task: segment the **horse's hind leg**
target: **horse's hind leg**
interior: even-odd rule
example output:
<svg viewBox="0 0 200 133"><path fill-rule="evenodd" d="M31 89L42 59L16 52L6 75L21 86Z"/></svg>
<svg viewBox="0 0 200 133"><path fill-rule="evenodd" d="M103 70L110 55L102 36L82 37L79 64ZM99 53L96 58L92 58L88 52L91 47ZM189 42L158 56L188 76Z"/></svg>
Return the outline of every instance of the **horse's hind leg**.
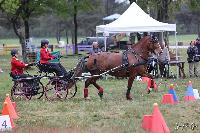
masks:
<svg viewBox="0 0 200 133"><path fill-rule="evenodd" d="M132 100L131 94L130 93L133 82L135 77L133 76L131 76L130 78L129 76L127 89L126 96L127 100Z"/></svg>

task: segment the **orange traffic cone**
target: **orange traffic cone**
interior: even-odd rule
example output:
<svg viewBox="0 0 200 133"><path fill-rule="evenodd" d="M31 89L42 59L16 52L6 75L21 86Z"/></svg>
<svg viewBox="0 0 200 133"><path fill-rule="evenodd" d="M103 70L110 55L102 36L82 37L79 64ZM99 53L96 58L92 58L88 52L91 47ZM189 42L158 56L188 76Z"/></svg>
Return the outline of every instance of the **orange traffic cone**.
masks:
<svg viewBox="0 0 200 133"><path fill-rule="evenodd" d="M143 118L142 124L142 128L146 130L147 131L151 131L152 121L152 115L144 115Z"/></svg>
<svg viewBox="0 0 200 133"><path fill-rule="evenodd" d="M14 128L15 126L13 120L14 119L16 119L16 117L14 112L11 112L13 111L9 109L9 106L7 102L4 102L3 106L2 115L9 115L11 124L11 127ZM13 117L14 117L14 118L13 119Z"/></svg>
<svg viewBox="0 0 200 133"><path fill-rule="evenodd" d="M19 118L14 107L13 106L13 105L8 94L7 93L6 98L4 103L6 103L7 106L4 105L6 104L3 105L2 114L3 115L9 115L10 117L10 118L14 119L18 119Z"/></svg>
<svg viewBox="0 0 200 133"><path fill-rule="evenodd" d="M162 100L162 104L174 104L175 103L173 97L173 95L171 94L164 94Z"/></svg>
<svg viewBox="0 0 200 133"><path fill-rule="evenodd" d="M156 103L154 103L154 107L152 115L144 115L142 123L142 127L144 130L149 131L153 133L168 133L170 132L168 127L167 126L163 117L158 107L158 104Z"/></svg>
<svg viewBox="0 0 200 133"><path fill-rule="evenodd" d="M152 119L152 127L151 129L152 133L168 133L170 132L168 127L167 126L165 121L158 107L158 104L156 103L154 103L154 107L152 115L153 116Z"/></svg>

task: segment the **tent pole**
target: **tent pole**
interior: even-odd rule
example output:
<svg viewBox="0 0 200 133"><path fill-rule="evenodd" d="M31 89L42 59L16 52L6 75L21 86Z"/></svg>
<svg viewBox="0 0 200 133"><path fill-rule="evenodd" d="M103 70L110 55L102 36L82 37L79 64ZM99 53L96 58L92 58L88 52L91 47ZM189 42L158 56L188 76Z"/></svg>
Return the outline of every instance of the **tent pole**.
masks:
<svg viewBox="0 0 200 133"><path fill-rule="evenodd" d="M178 50L177 41L176 30L175 32L175 38L176 50L176 61L178 61ZM176 69L177 73L177 80L179 77L179 69L177 65L177 71Z"/></svg>

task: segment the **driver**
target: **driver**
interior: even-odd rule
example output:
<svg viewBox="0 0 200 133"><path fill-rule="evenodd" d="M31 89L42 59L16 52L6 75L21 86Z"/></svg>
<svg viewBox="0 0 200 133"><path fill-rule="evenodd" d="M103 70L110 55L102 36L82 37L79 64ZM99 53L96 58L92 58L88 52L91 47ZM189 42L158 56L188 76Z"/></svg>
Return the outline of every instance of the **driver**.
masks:
<svg viewBox="0 0 200 133"><path fill-rule="evenodd" d="M51 71L55 72L57 76L60 76L67 77L68 74L64 67L59 63L50 63L49 60L53 59L58 58L58 57L51 55L49 51L48 52L48 47L49 41L45 39L46 40L41 40L41 44L40 55L40 64L47 66L46 68L49 72Z"/></svg>
<svg viewBox="0 0 200 133"><path fill-rule="evenodd" d="M15 79L18 78L25 78L31 76L27 74L25 74L22 72L25 70L23 69L29 65L27 64L22 61L18 59L18 50L16 49L12 49L11 52L11 57L12 55L11 62L11 74L10 72L11 77Z"/></svg>

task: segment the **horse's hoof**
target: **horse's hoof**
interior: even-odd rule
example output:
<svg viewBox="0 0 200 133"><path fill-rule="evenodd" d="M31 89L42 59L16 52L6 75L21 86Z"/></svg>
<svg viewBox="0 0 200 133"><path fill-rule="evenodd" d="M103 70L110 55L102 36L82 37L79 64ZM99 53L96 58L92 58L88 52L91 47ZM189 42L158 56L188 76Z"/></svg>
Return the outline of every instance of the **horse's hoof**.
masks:
<svg viewBox="0 0 200 133"><path fill-rule="evenodd" d="M103 93L98 93L99 96L102 101L103 95Z"/></svg>
<svg viewBox="0 0 200 133"><path fill-rule="evenodd" d="M127 100L133 100L133 98L131 97L127 97Z"/></svg>
<svg viewBox="0 0 200 133"><path fill-rule="evenodd" d="M132 97L129 95L131 94L127 95L126 96L127 100L132 100Z"/></svg>
<svg viewBox="0 0 200 133"><path fill-rule="evenodd" d="M147 90L147 94L150 94L151 91L149 90Z"/></svg>

